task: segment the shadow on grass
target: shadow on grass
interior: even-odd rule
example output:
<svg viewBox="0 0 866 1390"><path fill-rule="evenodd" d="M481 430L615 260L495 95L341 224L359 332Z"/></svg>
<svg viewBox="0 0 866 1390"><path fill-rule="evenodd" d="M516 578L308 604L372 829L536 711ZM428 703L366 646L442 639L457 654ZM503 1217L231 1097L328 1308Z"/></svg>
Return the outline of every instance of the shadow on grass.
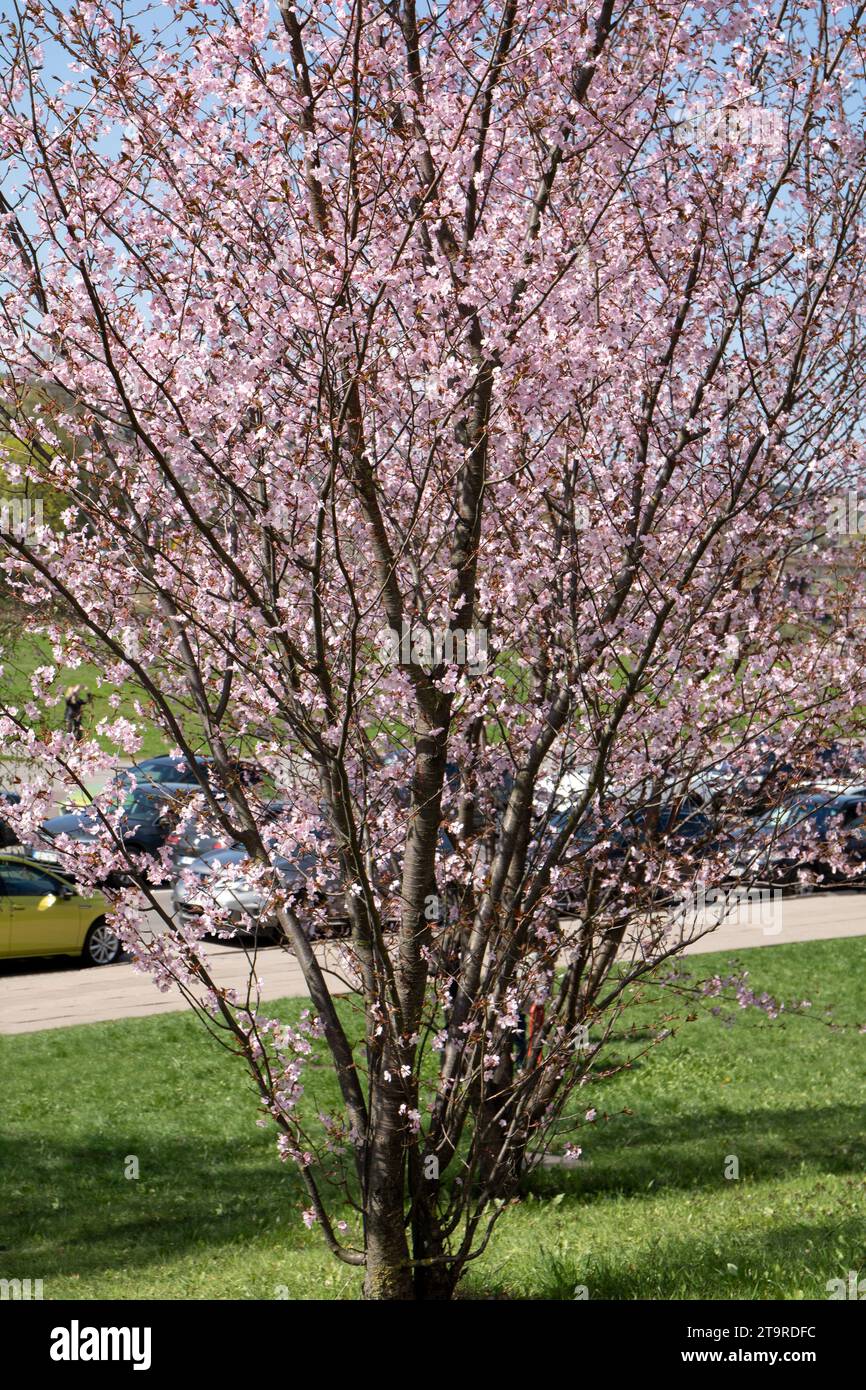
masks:
<svg viewBox="0 0 866 1390"><path fill-rule="evenodd" d="M38 1254L40 1274L88 1273L119 1265L139 1267L162 1262L191 1250L249 1241L264 1232L278 1231L280 1243L288 1250L304 1241L298 1213L305 1192L295 1166L279 1163L272 1141L259 1149L227 1142L169 1141L125 1135L113 1143L105 1137L67 1145L41 1142L30 1136L0 1141L0 1171L4 1176L0 1246L3 1258ZM138 1157L140 1177L125 1178L124 1169L129 1155Z"/></svg>
<svg viewBox="0 0 866 1390"><path fill-rule="evenodd" d="M562 1191L572 1195L635 1194L651 1189L717 1188L725 1182L725 1166L729 1156L737 1157L740 1177L764 1181L807 1170L832 1174L862 1173L866 1167L866 1135L864 1131L864 1106L840 1104L832 1107L805 1107L801 1109L762 1109L747 1113L725 1110L694 1112L684 1116L670 1115L656 1121L616 1116L592 1129L582 1128L579 1136L589 1161L573 1169L536 1169L527 1181L529 1189L545 1196Z"/></svg>
<svg viewBox="0 0 866 1390"><path fill-rule="evenodd" d="M37 1253L44 1274L94 1271L120 1263L134 1268L166 1260L186 1251L248 1241L278 1228L286 1249L304 1242L296 1213L307 1200L296 1168L278 1163L271 1142L243 1144L198 1140L166 1140L126 1134L113 1141L103 1135L81 1143L47 1143L28 1136L0 1141L0 1166L7 1188L0 1239L4 1253ZM723 1174L727 1155L737 1155L741 1179L765 1182L804 1172L860 1176L866 1168L862 1107L849 1105L835 1108L757 1111L747 1115L719 1110L651 1123L615 1119L588 1140L591 1162L576 1169L537 1170L527 1179L527 1190L543 1198L562 1192L568 1207L610 1195L654 1195L665 1190L731 1190ZM126 1179L123 1168L128 1154L138 1156L140 1178ZM785 1236L767 1232L765 1240L786 1240ZM665 1256L677 1268L678 1255ZM604 1296L632 1296L619 1291Z"/></svg>
<svg viewBox="0 0 866 1390"><path fill-rule="evenodd" d="M596 1255L589 1249L582 1257L542 1244L531 1263L512 1268L506 1264L498 1274L485 1271L484 1297L526 1297L543 1300L643 1300L828 1298L827 1280L847 1277L849 1269L866 1270L866 1237L861 1214L853 1213L843 1218L829 1213L825 1218L777 1225L757 1231L727 1230L723 1236L696 1234L628 1242L614 1252ZM469 1279L464 1293L468 1298L483 1296Z"/></svg>

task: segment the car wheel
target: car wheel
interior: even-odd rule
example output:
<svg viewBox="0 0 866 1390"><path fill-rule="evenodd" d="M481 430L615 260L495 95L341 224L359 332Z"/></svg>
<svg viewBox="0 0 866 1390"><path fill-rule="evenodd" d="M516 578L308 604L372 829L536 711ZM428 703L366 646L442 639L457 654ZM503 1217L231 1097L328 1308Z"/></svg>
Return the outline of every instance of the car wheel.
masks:
<svg viewBox="0 0 866 1390"><path fill-rule="evenodd" d="M87 965L101 966L113 963L118 959L121 953L121 944L119 939L108 926L105 917L100 917L92 924L85 939L81 958Z"/></svg>

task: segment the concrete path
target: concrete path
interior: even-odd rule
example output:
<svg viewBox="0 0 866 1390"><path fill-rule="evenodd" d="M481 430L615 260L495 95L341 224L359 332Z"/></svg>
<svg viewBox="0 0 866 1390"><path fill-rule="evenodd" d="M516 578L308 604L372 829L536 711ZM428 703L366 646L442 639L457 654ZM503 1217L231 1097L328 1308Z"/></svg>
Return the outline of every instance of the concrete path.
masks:
<svg viewBox="0 0 866 1390"><path fill-rule="evenodd" d="M832 890L821 894L791 895L776 894L758 901L736 904L729 898L726 905L729 909L716 929L686 948L686 955L727 950L738 951L744 949L795 942L866 935L866 891L844 891ZM720 917L707 911L696 916L699 924L709 926Z"/></svg>
<svg viewBox="0 0 866 1390"><path fill-rule="evenodd" d="M96 969L81 968L74 962L53 961L0 963L0 1033L30 1032L76 1024L168 1013L189 1007L177 987L161 994L148 976L126 963ZM258 951L256 973L262 982L262 1000L305 996L307 992L296 958L276 947ZM221 986L233 986L245 992L249 975L249 965L244 950L228 944L209 947L214 979ZM349 993L350 984L342 975L336 952L332 948L319 954L334 993Z"/></svg>
<svg viewBox="0 0 866 1390"><path fill-rule="evenodd" d="M0 1033L18 1033L90 1022L171 1012L188 1007L177 988L162 995L147 976L126 963L104 968L82 968L74 961L58 960L0 962ZM866 936L866 893L844 892L770 900L763 904L745 904L729 913L723 925L686 950L690 954L724 950L736 953L754 947L833 937ZM255 972L262 981L262 1000L305 996L306 990L296 957L278 947L259 949ZM250 968L246 952L235 945L217 945L209 948L217 983L245 989ZM318 949L334 992L351 992L351 983L341 968L339 947L331 943ZM167 909L169 893L158 895Z"/></svg>

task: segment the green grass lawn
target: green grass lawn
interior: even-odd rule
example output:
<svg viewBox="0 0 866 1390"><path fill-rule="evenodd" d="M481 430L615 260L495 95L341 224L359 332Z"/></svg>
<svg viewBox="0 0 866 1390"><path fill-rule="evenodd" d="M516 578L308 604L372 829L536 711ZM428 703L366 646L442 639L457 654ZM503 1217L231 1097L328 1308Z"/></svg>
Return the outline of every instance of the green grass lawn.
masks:
<svg viewBox="0 0 866 1390"><path fill-rule="evenodd" d="M30 685L32 673L38 666L54 664L50 644L38 635L24 633L12 644L7 645L2 655L3 672L2 687L4 704L22 706L31 698ZM122 705L118 710L112 710L108 700L116 689L104 681L101 687L97 684L102 674L96 665L85 663L76 668L59 668L54 684L54 692L61 693L68 685L81 684L94 696L84 715L85 729L91 730L103 719L121 716L137 721L133 701L141 695L131 684L121 689ZM165 751L165 737L153 723L144 721L142 757L155 756ZM45 712L47 723L53 728L63 727L63 701L58 706ZM101 743L109 751L115 751L110 742L102 738Z"/></svg>
<svg viewBox="0 0 866 1390"><path fill-rule="evenodd" d="M505 1212L484 1258L470 1268L461 1290L464 1298L571 1299L578 1284L593 1298L826 1298L826 1280L866 1271L866 1140L864 1114L866 991L866 938L762 948L743 953L752 985L785 1000L812 999L810 1015L771 1021L749 1010L730 1026L703 1013L627 1072L581 1091L581 1110L594 1105L599 1119L579 1127L585 1160L579 1168L540 1170L529 1179L525 1199ZM45 1298L275 1298L356 1297L360 1276L335 1262L298 1218L304 1201L298 1177L275 1157L273 1133L255 1128L257 1107L240 1063L224 1055L190 1015L168 1016L0 1038L3 1125L0 1277L43 1278ZM635 1054L664 1007L648 1000L629 1015L637 1030L613 1040L622 1059ZM336 1087L324 1063L305 1075L309 1111L336 1107ZM702 977L728 966L728 957L704 955L692 963ZM123 1177L128 1155L139 1157L140 1178ZM723 1176L729 1155L739 1158L739 1180ZM298 1013L300 1002L278 1006L285 1017Z"/></svg>
<svg viewBox="0 0 866 1390"><path fill-rule="evenodd" d="M84 713L85 732L92 731L101 720L125 717L141 726L143 739L140 757L151 757L166 752L166 736L154 722L147 718L142 720L135 712L136 699L147 709L147 699L132 681L120 687L121 703L117 710L113 710L108 700L118 689L105 681L98 685L103 673L96 664L84 663L76 668L59 668L53 686L54 693L61 694L68 685L81 684L94 696ZM17 630L13 634L7 630L2 640L0 654L3 671L1 682L3 705L21 707L32 698L30 683L33 671L40 666L55 664L49 642L38 634ZM178 708L182 723L196 747L201 745L202 735L200 722L193 714ZM53 729L63 727L63 700L55 708L45 710L46 724ZM101 736L100 743L109 752L117 751L111 741Z"/></svg>

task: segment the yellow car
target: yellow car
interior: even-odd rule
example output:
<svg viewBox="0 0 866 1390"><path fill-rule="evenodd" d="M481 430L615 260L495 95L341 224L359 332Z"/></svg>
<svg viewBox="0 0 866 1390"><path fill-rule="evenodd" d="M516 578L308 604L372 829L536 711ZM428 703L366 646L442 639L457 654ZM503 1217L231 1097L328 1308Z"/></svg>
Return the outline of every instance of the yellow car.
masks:
<svg viewBox="0 0 866 1390"><path fill-rule="evenodd" d="M121 942L108 926L106 918L108 904L100 892L87 897L78 895L72 881L61 873L27 857L2 853L0 857L0 959L61 955L81 956L84 963L95 965L109 965L121 955Z"/></svg>

